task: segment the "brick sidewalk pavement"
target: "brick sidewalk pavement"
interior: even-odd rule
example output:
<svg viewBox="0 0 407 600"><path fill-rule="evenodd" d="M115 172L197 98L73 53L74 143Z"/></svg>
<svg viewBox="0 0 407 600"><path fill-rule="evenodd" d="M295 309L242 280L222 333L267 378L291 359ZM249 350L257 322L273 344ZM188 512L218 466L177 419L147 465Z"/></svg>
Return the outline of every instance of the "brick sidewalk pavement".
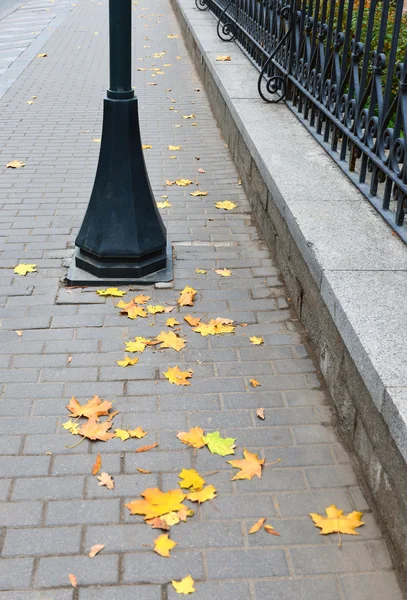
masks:
<svg viewBox="0 0 407 600"><path fill-rule="evenodd" d="M173 301L186 284L198 290L195 306L173 312L187 338L187 348L179 353L147 349L136 366L123 369L114 362L123 357L124 343L136 335L153 336L165 329L166 314L132 321L120 315L113 299L98 297L93 290L66 290L60 282L91 191L101 136L102 99L107 83L107 2L85 0L76 5L43 49L49 57L33 60L0 102L0 166L17 159L27 164L22 170L1 169L0 346L0 470L1 522L0 600L174 600L177 596L168 581L191 574L196 581L195 600L207 600L215 596L227 600L402 600L384 540L361 491L348 455L329 426L332 413L289 307L285 292L265 245L259 240L237 173L211 113L207 98L189 59L168 0L134 3L134 79L141 108L143 143L153 145L146 153L155 198L167 195L172 206L163 212L176 253L174 289L149 289L153 304ZM174 527L170 536L179 544L168 559L161 558L148 547L159 534L122 506L148 487L177 488L180 469L195 467L218 491L218 498L201 506L187 523ZM148 433L144 443L158 442L158 448L137 456L133 451L144 442L115 440L66 448L75 439L61 428L71 394L83 402L95 394L115 402L115 427L142 426ZM176 439L177 432L197 426L237 439L236 459L246 446L277 465L265 467L261 480L231 482L232 471L222 457L211 455L205 448L194 453ZM357 538L344 537L340 548L336 536L320 536L307 514L322 511L333 502L346 511L363 510L365 525ZM186 313L206 319L221 316L249 324L232 335L200 337L182 321ZM188 389L167 382L162 372L174 365L195 371ZM115 477L115 490L99 487L91 472L97 451L102 453L103 469ZM191 188L165 187L165 179L198 178L208 197L190 197ZM249 527L266 515L282 537L261 532L248 536ZM12 268L20 262L38 264L38 273L18 278ZM217 211L213 203L229 198L239 206L232 212ZM92 560L87 555L92 544L105 544L105 549ZM233 276L221 279L212 268L230 267ZM248 336L262 335L266 344L255 348ZM77 575L78 589L70 587L68 573ZM258 407L265 407L265 421L255 417ZM257 390L249 386L251 376L262 382ZM178 152L166 150L169 144L182 146ZM32 106L25 103L34 94L38 97ZM149 469L150 475L139 474L136 468ZM195 268L207 269L207 275L196 274ZM151 55L166 51L160 59Z"/></svg>

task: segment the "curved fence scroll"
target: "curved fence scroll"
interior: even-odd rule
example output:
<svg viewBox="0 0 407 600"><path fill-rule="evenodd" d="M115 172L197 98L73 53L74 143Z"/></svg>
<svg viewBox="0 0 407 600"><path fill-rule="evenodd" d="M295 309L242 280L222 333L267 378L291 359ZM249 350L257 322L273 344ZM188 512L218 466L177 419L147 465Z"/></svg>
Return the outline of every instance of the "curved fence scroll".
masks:
<svg viewBox="0 0 407 600"><path fill-rule="evenodd" d="M277 102L284 99L290 108L393 229L407 242L407 146L406 142L407 120L407 14L403 9L404 0L198 0L218 18L218 33L222 40L236 42L260 72L258 86L260 96L267 102Z"/></svg>

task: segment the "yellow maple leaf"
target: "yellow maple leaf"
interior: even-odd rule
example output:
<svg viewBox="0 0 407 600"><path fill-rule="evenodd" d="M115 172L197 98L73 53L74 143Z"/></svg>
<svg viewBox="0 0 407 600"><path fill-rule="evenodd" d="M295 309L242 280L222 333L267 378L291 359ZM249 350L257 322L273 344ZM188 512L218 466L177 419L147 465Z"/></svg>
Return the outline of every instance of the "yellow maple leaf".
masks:
<svg viewBox="0 0 407 600"><path fill-rule="evenodd" d="M252 378L249 380L252 387L255 388L259 386L261 386L260 382L257 380L253 378Z"/></svg>
<svg viewBox="0 0 407 600"><path fill-rule="evenodd" d="M154 540L154 551L158 554L163 557L170 557L170 550L174 548L178 544L169 538L169 534L162 534Z"/></svg>
<svg viewBox="0 0 407 600"><path fill-rule="evenodd" d="M140 358L131 358L127 355L126 355L123 360L120 360L116 361L119 366L125 367L130 365L134 365L138 363L139 359Z"/></svg>
<svg viewBox="0 0 407 600"><path fill-rule="evenodd" d="M152 306L153 305L148 305L147 308L148 313L153 314L161 313L165 312L165 307L160 305Z"/></svg>
<svg viewBox="0 0 407 600"><path fill-rule="evenodd" d="M161 343L160 349L168 348L172 348L178 352L185 347L185 340L178 335L173 332L168 332L162 331L155 339Z"/></svg>
<svg viewBox="0 0 407 600"><path fill-rule="evenodd" d="M31 100L27 101L27 104L30 105L34 104L34 100Z"/></svg>
<svg viewBox="0 0 407 600"><path fill-rule="evenodd" d="M193 183L193 181L188 179L177 179L175 182L176 185L179 186L184 187L189 185Z"/></svg>
<svg viewBox="0 0 407 600"><path fill-rule="evenodd" d="M72 421L72 419L69 419L69 420L62 424L62 427L70 432L74 435L78 435L79 424Z"/></svg>
<svg viewBox="0 0 407 600"><path fill-rule="evenodd" d="M190 385L190 383L187 379L192 377L192 373L189 371L181 372L178 366L173 367L169 367L167 372L163 373L166 378L172 383L179 385L184 385L182 386Z"/></svg>
<svg viewBox="0 0 407 600"><path fill-rule="evenodd" d="M143 150L150 149L152 149L152 145L147 144L143 144L142 147ZM143 69L141 70L145 70L147 69ZM142 69L137 69L140 70Z"/></svg>
<svg viewBox="0 0 407 600"><path fill-rule="evenodd" d="M137 336L134 341L130 341L126 342L125 341L126 351L131 352L138 352L142 353L145 349L148 344L149 346L149 340L141 336Z"/></svg>
<svg viewBox="0 0 407 600"><path fill-rule="evenodd" d="M333 504L331 506L325 509L327 517L325 517L315 513L309 513L316 527L322 528L320 534L325 535L332 533L339 533L351 535L360 535L354 530L365 523L360 520L364 512L354 511L344 516L344 511L339 509Z"/></svg>
<svg viewBox="0 0 407 600"><path fill-rule="evenodd" d="M167 36L167 38L172 39L178 38L178 35L171 34Z"/></svg>
<svg viewBox="0 0 407 600"><path fill-rule="evenodd" d="M169 145L168 148L168 150L173 151L177 151L181 149L181 146Z"/></svg>
<svg viewBox="0 0 407 600"><path fill-rule="evenodd" d="M131 438L134 438L141 439L147 435L147 431L146 433L142 428L143 427L138 426L138 427L132 430L129 429L128 432Z"/></svg>
<svg viewBox="0 0 407 600"><path fill-rule="evenodd" d="M145 519L149 519L167 514L173 511L177 512L183 507L182 503L186 496L181 490L177 489L164 492L157 488L149 488L140 494L144 500L135 500L125 505L129 510L131 514L145 515Z"/></svg>
<svg viewBox="0 0 407 600"><path fill-rule="evenodd" d="M250 529L248 533L251 534L258 532L263 525L266 520L266 518L264 517L260 519L250 528Z"/></svg>
<svg viewBox="0 0 407 600"><path fill-rule="evenodd" d="M130 438L130 435L128 431L127 430L119 429L115 429L115 432L114 437L117 438L122 439L120 440L125 441Z"/></svg>
<svg viewBox="0 0 407 600"><path fill-rule="evenodd" d="M139 317L146 318L147 314L143 307L132 304L134 305L128 307L126 310L122 311L123 313L127 312L127 316L131 319L135 319Z"/></svg>
<svg viewBox="0 0 407 600"><path fill-rule="evenodd" d="M186 286L180 293L180 297L178 298L177 303L181 306L193 306L193 302L197 291L193 288L189 286Z"/></svg>
<svg viewBox="0 0 407 600"><path fill-rule="evenodd" d="M36 270L37 265L35 264L27 264L21 263L14 268L14 273L20 275L24 276L28 273L34 272L38 272Z"/></svg>
<svg viewBox="0 0 407 600"><path fill-rule="evenodd" d="M206 443L203 438L204 432L202 428L198 427L194 427L188 432L178 432L177 437L181 442L194 448L200 448L205 447Z"/></svg>
<svg viewBox="0 0 407 600"><path fill-rule="evenodd" d="M216 497L216 490L213 485L208 485L201 490L191 492L187 495L187 499L193 502L203 503L204 502L212 499Z"/></svg>
<svg viewBox="0 0 407 600"><path fill-rule="evenodd" d="M249 338L251 343L254 345L260 345L264 343L264 341L262 337L259 337L253 336Z"/></svg>
<svg viewBox="0 0 407 600"><path fill-rule="evenodd" d="M195 114L190 114L192 115L185 115L181 117L184 119L190 119L195 118Z"/></svg>
<svg viewBox="0 0 407 600"><path fill-rule="evenodd" d="M193 317L190 315L186 315L184 318L185 321L192 327L197 327L200 322L200 317Z"/></svg>
<svg viewBox="0 0 407 600"><path fill-rule="evenodd" d="M219 201L215 203L215 207L219 209L232 210L237 206L236 204L228 200L224 200L226 201Z"/></svg>
<svg viewBox="0 0 407 600"><path fill-rule="evenodd" d="M69 410L74 417L80 417L93 418L98 421L100 416L109 415L109 411L112 406L111 402L106 400L104 401L98 396L96 395L86 403L82 406L73 395L70 401L66 408Z"/></svg>
<svg viewBox="0 0 407 600"><path fill-rule="evenodd" d="M94 441L94 440L107 441L113 438L114 434L108 432L107 430L112 426L111 422L106 421L102 423L98 423L95 418L90 418L86 423L82 425L78 432L82 436Z"/></svg>
<svg viewBox="0 0 407 600"><path fill-rule="evenodd" d="M157 202L157 206L160 210L161 209L173 206L166 200L164 201L159 201Z"/></svg>
<svg viewBox="0 0 407 600"><path fill-rule="evenodd" d="M140 294L132 299L135 304L145 304L149 299L150 301L151 297L143 294Z"/></svg>
<svg viewBox="0 0 407 600"><path fill-rule="evenodd" d="M102 290L97 290L96 293L101 296L115 296L119 297L123 296L128 292L121 290L117 288L111 287L113 288L109 288Z"/></svg>
<svg viewBox="0 0 407 600"><path fill-rule="evenodd" d="M231 61L231 57L228 55L218 55L216 59L216 61L227 62Z"/></svg>
<svg viewBox="0 0 407 600"><path fill-rule="evenodd" d="M194 587L194 582L193 578L189 575L178 581L174 580L170 580L175 590L178 594L182 594L186 595L195 592L196 590Z"/></svg>
<svg viewBox="0 0 407 600"><path fill-rule="evenodd" d="M265 459L259 459L257 454L249 452L246 448L243 451L244 459L241 459L226 461L234 467L241 470L231 479L233 480L246 479L251 480L254 475L261 478L262 474L261 466L265 463Z"/></svg>
<svg viewBox="0 0 407 600"><path fill-rule="evenodd" d="M214 269L214 272L223 277L227 277L231 276L232 272L232 271L225 268L221 269Z"/></svg>
<svg viewBox="0 0 407 600"><path fill-rule="evenodd" d="M181 480L178 485L182 488L191 489L191 491L198 491L202 489L206 482L199 474L196 470L192 469L182 469L178 476Z"/></svg>
<svg viewBox="0 0 407 600"><path fill-rule="evenodd" d="M206 270L197 268L196 267L195 272L198 274L206 274L207 272Z"/></svg>
<svg viewBox="0 0 407 600"><path fill-rule="evenodd" d="M170 327L174 327L175 325L179 325L179 322L174 318L168 318L166 322L166 326Z"/></svg>
<svg viewBox="0 0 407 600"><path fill-rule="evenodd" d="M37 58L44 58L48 56L46 53L39 53L38 55L37 53Z"/></svg>
<svg viewBox="0 0 407 600"><path fill-rule="evenodd" d="M231 333L235 331L235 326L229 324L225 324L224 321L228 322L232 320L226 319L218 318L216 319L212 319L207 323L201 323L192 331L199 333L204 337L208 335L218 335L226 333Z"/></svg>
<svg viewBox="0 0 407 600"><path fill-rule="evenodd" d="M194 192L190 192L190 196L196 197L200 197L207 196L208 194L207 190L206 192L199 190L198 190Z"/></svg>

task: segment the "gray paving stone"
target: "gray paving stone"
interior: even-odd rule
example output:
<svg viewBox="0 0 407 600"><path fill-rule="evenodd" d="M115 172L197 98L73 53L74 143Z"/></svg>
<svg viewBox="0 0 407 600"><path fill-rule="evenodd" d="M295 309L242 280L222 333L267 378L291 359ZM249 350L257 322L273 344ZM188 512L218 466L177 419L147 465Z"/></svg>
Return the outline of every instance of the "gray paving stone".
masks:
<svg viewBox="0 0 407 600"><path fill-rule="evenodd" d="M175 548L171 553L171 560L165 561L161 557L154 553L141 552L133 554L125 554L123 562L123 582L128 583L144 582L147 571L150 575L149 579L151 583L167 583L172 579L180 579L190 574L194 580L203 579L203 565L201 553L194 551L177 551Z"/></svg>
<svg viewBox="0 0 407 600"><path fill-rule="evenodd" d="M290 553L294 571L296 575L310 575L364 571L374 571L375 567L371 556L367 547L363 542L358 544L344 545L340 547L336 546L315 546L291 548Z"/></svg>
<svg viewBox="0 0 407 600"><path fill-rule="evenodd" d="M45 500L52 500L68 498L80 498L83 496L84 482L84 478L79 476L75 477L57 477L44 477L17 479L13 487L12 500L28 500L32 499Z"/></svg>
<svg viewBox="0 0 407 600"><path fill-rule="evenodd" d="M18 526L38 525L41 520L43 505L41 502L4 502L0 504L0 517L2 525L11 527Z"/></svg>
<svg viewBox="0 0 407 600"><path fill-rule="evenodd" d="M403 596L396 578L394 572L385 572L382 571L374 573L359 573L356 575L345 575L339 578L346 600L386 600L390 598L393 600L402 600Z"/></svg>
<svg viewBox="0 0 407 600"><path fill-rule="evenodd" d="M90 500L74 500L49 502L45 521L47 525L68 525L102 523L116 523L119 519L119 500L115 499L94 499Z"/></svg>
<svg viewBox="0 0 407 600"><path fill-rule="evenodd" d="M78 582L78 586L82 585L101 584L113 584L118 582L118 556L112 555L100 554L97 561L93 560L86 560L87 557L81 556L73 556L49 557L40 559L36 579L36 587L48 587L69 585L68 574L71 573L75 575Z"/></svg>
<svg viewBox="0 0 407 600"><path fill-rule="evenodd" d="M30 584L30 580L34 562L32 558L11 558L9 559L4 559L0 561L0 588L7 591L18 588L28 588Z"/></svg>
<svg viewBox="0 0 407 600"><path fill-rule="evenodd" d="M335 579L331 578L321 579L312 578L308 579L287 580L275 581L264 581L255 583L255 589L256 599L260 600L264 598L271 600L305 600L310 600L314 598L320 598L326 600L340 600L340 598Z"/></svg>
<svg viewBox="0 0 407 600"><path fill-rule="evenodd" d="M207 555L208 575L209 579L223 579L234 578L232 579L250 578L255 567L257 577L278 577L287 576L289 573L284 551L279 549L264 549L260 550L252 549L229 550L227 554L219 550L208 550Z"/></svg>
<svg viewBox="0 0 407 600"><path fill-rule="evenodd" d="M25 591L20 589L17 591L0 592L0 600L55 600L55 591L48 591L44 590L38 591ZM72 600L73 596L73 590L63 589L58 589L58 600Z"/></svg>
<svg viewBox="0 0 407 600"><path fill-rule="evenodd" d="M240 581L237 585L235 582L223 582L219 581L213 582L205 581L201 581L196 583L195 587L196 591L194 594L196 600L210 600L216 596L218 596L224 600L247 600L251 597L248 583ZM168 586L168 600L178 600L179 596L171 586Z"/></svg>
<svg viewBox="0 0 407 600"><path fill-rule="evenodd" d="M61 527L53 528L49 527L45 528L37 528L11 529L7 530L2 552L2 556L45 556L53 554L70 554L79 552L80 548L81 532L80 527Z"/></svg>
<svg viewBox="0 0 407 600"><path fill-rule="evenodd" d="M112 594L115 593L120 600L133 600L137 597L137 600L162 600L162 590L161 586L155 585L144 585L140 585L99 587L83 589L79 591L79 600L112 600Z"/></svg>

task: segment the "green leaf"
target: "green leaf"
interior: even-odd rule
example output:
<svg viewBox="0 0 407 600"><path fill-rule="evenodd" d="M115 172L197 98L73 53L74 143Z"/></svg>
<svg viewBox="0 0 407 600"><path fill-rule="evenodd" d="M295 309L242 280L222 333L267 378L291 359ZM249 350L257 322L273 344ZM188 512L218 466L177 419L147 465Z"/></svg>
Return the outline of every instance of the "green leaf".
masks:
<svg viewBox="0 0 407 600"><path fill-rule="evenodd" d="M225 456L230 454L234 454L234 448L237 446L233 443L237 440L236 439L230 438L222 438L219 433L219 431L215 431L217 432L210 433L202 437L212 454L218 454L222 456Z"/></svg>

